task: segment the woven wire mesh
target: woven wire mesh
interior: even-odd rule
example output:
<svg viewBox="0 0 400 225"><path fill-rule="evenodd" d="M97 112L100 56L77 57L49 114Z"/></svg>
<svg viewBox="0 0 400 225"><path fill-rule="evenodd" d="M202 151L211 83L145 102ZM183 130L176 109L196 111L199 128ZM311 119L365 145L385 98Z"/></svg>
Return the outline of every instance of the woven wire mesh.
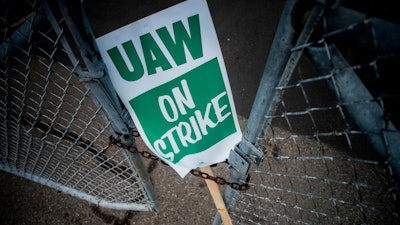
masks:
<svg viewBox="0 0 400 225"><path fill-rule="evenodd" d="M114 132L109 120L105 117L103 109L92 101L93 96L77 76L82 70L79 61L71 59L71 52L65 49L65 44L61 40L71 40L62 18L53 19L43 12L40 2L8 1L1 3L0 26L1 30L0 61L1 66L0 81L0 169L26 178L109 208L140 210L151 210L154 204L149 198L138 175L133 167L131 157L125 150L109 145L109 138ZM56 22L62 29L57 31L53 29L50 22Z"/></svg>
<svg viewBox="0 0 400 225"><path fill-rule="evenodd" d="M275 111L263 116L269 121L260 135L255 146L263 151L265 156L259 164L253 164L250 170L251 179L249 191L235 195L229 207L229 212L235 224L395 224L399 223L399 145L391 146L394 140L400 133L397 129L399 116L395 106L399 101L399 93L394 76L391 72L400 62L400 54L396 39L399 26L390 22L367 18L360 13L339 7L336 11L325 13L312 37L305 45L292 47L292 52L304 50L308 55L302 54L288 82L276 87L274 91L280 98ZM380 108L375 121L360 122L358 119L375 113L372 109ZM380 150L376 149L377 143L371 143L371 136L378 136L384 140ZM385 30L385 38L379 35L379 30ZM357 21L349 20L355 16ZM264 94L272 93L265 90Z"/></svg>

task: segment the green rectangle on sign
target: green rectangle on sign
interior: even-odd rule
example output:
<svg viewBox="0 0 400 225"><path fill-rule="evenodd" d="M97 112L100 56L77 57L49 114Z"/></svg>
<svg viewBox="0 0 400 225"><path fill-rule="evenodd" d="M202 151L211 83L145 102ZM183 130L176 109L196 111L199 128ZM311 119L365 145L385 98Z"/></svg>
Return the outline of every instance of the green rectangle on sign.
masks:
<svg viewBox="0 0 400 225"><path fill-rule="evenodd" d="M232 110L229 102L228 95L217 58L215 58L176 78L150 90L130 100L129 102L137 117L144 132L155 151L161 156L175 164L181 160L185 156L201 152L206 150L223 139L236 132Z"/></svg>

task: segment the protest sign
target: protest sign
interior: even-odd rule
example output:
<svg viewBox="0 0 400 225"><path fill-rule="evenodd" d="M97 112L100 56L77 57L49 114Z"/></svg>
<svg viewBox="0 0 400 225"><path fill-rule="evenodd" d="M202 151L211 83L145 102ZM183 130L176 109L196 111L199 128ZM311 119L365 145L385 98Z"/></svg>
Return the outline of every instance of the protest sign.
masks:
<svg viewBox="0 0 400 225"><path fill-rule="evenodd" d="M96 39L102 57L106 65L113 85L132 118L145 144L159 157L177 171L182 178L192 169L209 165L224 161L228 158L230 151L240 141L242 137L226 70L212 18L205 0L188 0L163 10L113 31Z"/></svg>

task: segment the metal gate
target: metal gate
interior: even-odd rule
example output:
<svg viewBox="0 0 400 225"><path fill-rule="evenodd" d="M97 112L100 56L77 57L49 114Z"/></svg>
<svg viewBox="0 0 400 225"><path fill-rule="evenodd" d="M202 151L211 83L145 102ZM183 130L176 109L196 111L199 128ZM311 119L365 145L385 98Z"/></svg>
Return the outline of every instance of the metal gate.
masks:
<svg viewBox="0 0 400 225"><path fill-rule="evenodd" d="M94 38L82 8L81 1L58 1L1 1L0 6L0 24L1 34L0 57L0 169L48 186L107 208L145 211L158 209L150 181L139 156L110 144L109 140L110 136L128 145L134 145L132 134L134 126L127 112L120 104L94 43Z"/></svg>
<svg viewBox="0 0 400 225"><path fill-rule="evenodd" d="M396 224L400 223L399 214L400 141L399 122L399 91L396 79L400 56L400 21L393 21L393 15L381 14L379 18L364 13L374 11L363 2L329 1L322 1L288 0L285 5L253 107L245 129L243 139L232 155L237 155L244 159L233 165L231 181L244 181L250 175L250 189L243 193L227 188L224 197L234 224ZM382 1L373 1L376 8L386 7ZM220 219L217 214L213 224L220 224Z"/></svg>
<svg viewBox="0 0 400 225"><path fill-rule="evenodd" d="M226 187L224 198L234 224L399 224L400 133L397 128L400 122L398 109L399 93L394 73L400 61L400 49L398 41L400 37L399 21L393 20L394 16L370 17L365 14L365 5L338 1L327 4L321 0L288 0L282 14L257 95L240 144L234 149L228 161L231 169L230 182L244 183L249 180L250 189L242 192ZM108 208L144 211L158 209L150 181L139 156L110 144L110 135L128 145L134 145L131 131L134 127L129 115L121 105L112 87L96 48L93 36L79 1L68 1L68 8L63 0L58 1L10 1L1 3L0 12L1 39L0 52L1 73L0 78L0 169L40 183ZM383 1L373 1L377 7L384 5ZM221 224L217 213L213 224Z"/></svg>

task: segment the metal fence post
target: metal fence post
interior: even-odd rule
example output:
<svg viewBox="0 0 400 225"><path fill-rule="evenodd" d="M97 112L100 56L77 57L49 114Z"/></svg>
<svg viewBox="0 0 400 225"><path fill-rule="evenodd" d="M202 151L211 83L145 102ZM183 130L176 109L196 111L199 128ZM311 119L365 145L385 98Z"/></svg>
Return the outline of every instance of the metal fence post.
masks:
<svg viewBox="0 0 400 225"><path fill-rule="evenodd" d="M73 1L69 1L68 4L63 0L59 0L59 6L62 14L71 32L85 64L87 71L83 71L80 75L81 79L92 93L94 97L104 110L108 121L110 121L118 136L122 143L129 145L134 145L134 141L131 130L121 116L123 110L119 100L113 87L106 68L100 56L95 40L95 38L81 3L79 0ZM126 157L131 158L131 165L136 171L140 179L143 183L147 194L154 204L153 208L158 211L159 209L154 193L150 178L145 168L140 155L127 152L126 150L122 150Z"/></svg>

